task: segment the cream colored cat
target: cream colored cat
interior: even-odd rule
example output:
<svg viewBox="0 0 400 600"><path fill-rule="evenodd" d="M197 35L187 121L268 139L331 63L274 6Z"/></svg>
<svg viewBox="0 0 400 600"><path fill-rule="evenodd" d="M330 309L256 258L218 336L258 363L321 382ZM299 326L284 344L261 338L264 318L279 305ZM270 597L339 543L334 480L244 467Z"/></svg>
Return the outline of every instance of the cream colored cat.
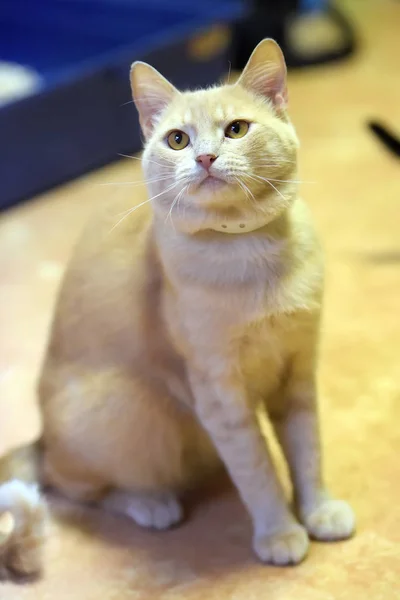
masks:
<svg viewBox="0 0 400 600"><path fill-rule="evenodd" d="M44 470L46 479L70 498L100 502L105 508L126 515L142 526L166 529L182 519L181 492L224 463L253 521L255 552L262 561L280 565L299 563L306 555L310 537L330 541L349 537L354 531L354 516L347 503L332 499L324 485L321 473L315 376L323 279L321 255L306 207L298 197L296 178L297 137L286 113L286 68L280 48L270 39L259 43L237 84L181 94L150 65L134 63L131 75L133 94L146 140L143 165L151 200L118 222L122 206L110 206L95 216L75 251L61 290L40 389L44 426ZM28 573L39 567L44 507L35 490L15 480L0 487L0 509L9 513L3 520L3 565ZM289 464L300 523L288 507L259 423L260 412L268 413Z"/></svg>

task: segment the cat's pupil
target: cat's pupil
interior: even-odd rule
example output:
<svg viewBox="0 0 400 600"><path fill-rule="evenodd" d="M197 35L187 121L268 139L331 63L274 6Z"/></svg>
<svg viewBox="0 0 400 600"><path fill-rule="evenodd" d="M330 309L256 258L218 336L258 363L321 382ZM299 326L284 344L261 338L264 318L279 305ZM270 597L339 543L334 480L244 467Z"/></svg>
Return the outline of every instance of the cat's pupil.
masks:
<svg viewBox="0 0 400 600"><path fill-rule="evenodd" d="M182 139L182 134L178 132L177 132L174 137L175 142L179 145L180 143L181 145Z"/></svg>
<svg viewBox="0 0 400 600"><path fill-rule="evenodd" d="M241 126L239 122L236 122L231 125L231 131L236 134L238 134L240 132Z"/></svg>

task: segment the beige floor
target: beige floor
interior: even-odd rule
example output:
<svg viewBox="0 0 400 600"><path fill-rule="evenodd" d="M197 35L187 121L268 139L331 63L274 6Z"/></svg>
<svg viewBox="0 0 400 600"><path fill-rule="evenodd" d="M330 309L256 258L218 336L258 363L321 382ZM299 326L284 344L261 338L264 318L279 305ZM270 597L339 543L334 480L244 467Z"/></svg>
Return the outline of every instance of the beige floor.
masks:
<svg viewBox="0 0 400 600"><path fill-rule="evenodd" d="M351 600L355 599L392 600L400 598L400 315L400 161L385 152L365 127L368 117L380 117L400 130L400 3L393 0L347 0L348 10L358 24L361 48L351 61L329 68L290 75L290 96L292 114L302 140L301 175L305 182L302 189L312 208L326 247L328 278L321 370L322 410L327 476L336 493L352 501L359 520L358 534L352 541L334 545L313 544L309 559L300 567L284 570L259 565L250 552L250 526L235 493L226 485L193 502L188 523L168 534L149 534L120 519L57 503L58 516L47 549L47 568L43 580L27 585L0 584L0 600L114 600L160 598L167 600ZM91 210L107 196L111 203L118 194L144 195L144 187L107 186L103 183L132 181L141 177L138 163L127 160L62 187L0 217L0 453L13 444L33 436L38 431L31 382L41 356L58 282L72 245Z"/></svg>

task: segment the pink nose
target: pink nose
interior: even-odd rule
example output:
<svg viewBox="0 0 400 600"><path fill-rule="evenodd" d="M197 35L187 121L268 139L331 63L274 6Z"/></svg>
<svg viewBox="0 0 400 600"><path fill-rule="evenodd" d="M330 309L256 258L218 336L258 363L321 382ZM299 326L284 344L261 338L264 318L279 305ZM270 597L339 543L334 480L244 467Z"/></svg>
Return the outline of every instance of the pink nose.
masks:
<svg viewBox="0 0 400 600"><path fill-rule="evenodd" d="M205 154L197 156L196 161L197 162L199 163L208 171L213 162L215 161L217 157L213 154Z"/></svg>

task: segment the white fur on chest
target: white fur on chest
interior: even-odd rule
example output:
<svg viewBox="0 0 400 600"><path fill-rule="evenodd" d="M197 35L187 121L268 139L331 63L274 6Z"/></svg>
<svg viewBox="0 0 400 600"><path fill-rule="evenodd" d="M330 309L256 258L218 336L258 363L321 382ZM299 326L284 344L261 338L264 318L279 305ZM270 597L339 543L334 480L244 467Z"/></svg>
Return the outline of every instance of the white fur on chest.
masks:
<svg viewBox="0 0 400 600"><path fill-rule="evenodd" d="M320 275L318 265L309 260L310 251L292 238L283 236L277 239L262 229L245 235L228 235L211 232L188 238L178 233L173 237L161 236L161 256L174 292L166 295L166 308L172 336L179 350L197 357L207 371L227 368L238 360L247 384L258 394L266 394L276 387L299 335L298 313L313 313L319 306Z"/></svg>
<svg viewBox="0 0 400 600"><path fill-rule="evenodd" d="M166 231L161 236L161 249L164 263L171 278L176 280L177 284L193 284L201 286L217 285L225 288L229 294L229 287L246 284L251 287L258 286L263 281L267 284L273 285L276 278L282 274L286 262L285 251L287 244L286 240L275 240L269 237L262 229L245 234L223 234L216 232L204 232L196 236L187 236L178 233L170 237Z"/></svg>

